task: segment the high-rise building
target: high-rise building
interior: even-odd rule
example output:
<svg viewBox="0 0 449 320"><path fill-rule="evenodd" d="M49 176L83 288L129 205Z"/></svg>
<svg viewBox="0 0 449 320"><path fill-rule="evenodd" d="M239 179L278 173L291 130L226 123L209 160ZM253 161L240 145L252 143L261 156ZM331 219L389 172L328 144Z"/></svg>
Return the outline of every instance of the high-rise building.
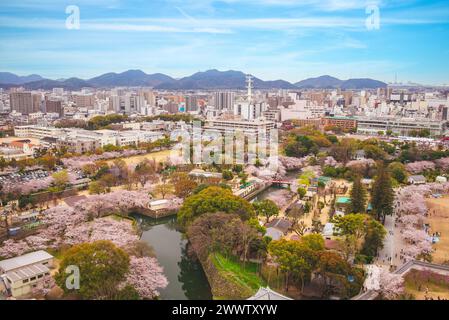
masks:
<svg viewBox="0 0 449 320"><path fill-rule="evenodd" d="M77 107L87 108L94 107L95 102L95 98L93 94L77 93L78 94L73 94L71 98Z"/></svg>
<svg viewBox="0 0 449 320"><path fill-rule="evenodd" d="M198 109L198 101L196 96L186 96L185 98L185 102L186 112L193 111L197 111Z"/></svg>
<svg viewBox="0 0 449 320"><path fill-rule="evenodd" d="M31 93L29 92L14 92L10 94L10 102L11 110L13 110L19 113L21 113L25 115L39 111L40 111L40 106L35 103L33 103L34 99Z"/></svg>
<svg viewBox="0 0 449 320"><path fill-rule="evenodd" d="M46 97L45 104L45 112L48 113L58 113L61 117L62 115L62 102L58 100L51 100L47 98Z"/></svg>
<svg viewBox="0 0 449 320"><path fill-rule="evenodd" d="M145 100L143 96L134 94L129 94L122 96L116 96L118 95L111 96L109 100L110 108L111 109L118 113L132 114L133 113L139 113L144 106L145 108Z"/></svg>
<svg viewBox="0 0 449 320"><path fill-rule="evenodd" d="M156 97L153 91L149 90L143 90L139 92L139 95L144 97L144 98L146 102L149 106L155 106L156 104Z"/></svg>
<svg viewBox="0 0 449 320"><path fill-rule="evenodd" d="M214 98L214 107L219 110L227 109L232 111L233 107L235 98L235 93L233 92L216 92Z"/></svg>
<svg viewBox="0 0 449 320"><path fill-rule="evenodd" d="M180 111L179 108L179 104L172 101L169 101L168 103L163 106L163 109L167 111L168 113L173 114L178 113Z"/></svg>

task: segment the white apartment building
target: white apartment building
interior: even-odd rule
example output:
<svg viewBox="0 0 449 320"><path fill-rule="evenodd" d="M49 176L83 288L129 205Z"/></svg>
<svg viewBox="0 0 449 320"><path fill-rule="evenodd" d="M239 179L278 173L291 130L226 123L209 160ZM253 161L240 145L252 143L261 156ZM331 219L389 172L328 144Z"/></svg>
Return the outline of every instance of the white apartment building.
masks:
<svg viewBox="0 0 449 320"><path fill-rule="evenodd" d="M234 104L235 98L235 93L233 92L216 92L214 95L214 105L215 109L220 110L226 109L231 110L232 110Z"/></svg>
<svg viewBox="0 0 449 320"><path fill-rule="evenodd" d="M384 117L357 117L358 125L357 131L361 133L372 134L377 134L377 132L390 130L394 133L403 136L408 136L412 130L419 130L428 129L432 136L444 135L447 131L447 121L432 120L428 119L410 118Z"/></svg>
<svg viewBox="0 0 449 320"><path fill-rule="evenodd" d="M19 137L23 137L36 138L40 139L44 137L58 137L64 134L64 130L62 129L57 128L53 127L46 127L34 125L25 125L23 126L15 126L14 131L16 136Z"/></svg>
<svg viewBox="0 0 449 320"><path fill-rule="evenodd" d="M117 142L117 145L123 147L123 146L136 145L140 143L144 143L153 142L164 137L164 134L160 132L145 131L135 130L131 130L129 131L124 131L120 132L116 138Z"/></svg>
<svg viewBox="0 0 449 320"><path fill-rule="evenodd" d="M146 105L144 96L133 94L127 94L122 96L114 95L109 98L110 108L114 111L118 113L124 114L140 113L142 108L144 108Z"/></svg>
<svg viewBox="0 0 449 320"><path fill-rule="evenodd" d="M217 131L223 134L227 132L233 133L237 131L241 131L245 134L257 134L260 132L264 132L268 135L271 130L275 128L275 122L262 119L258 119L254 121L234 120L227 120L211 119L213 120L208 120L203 128L204 130Z"/></svg>

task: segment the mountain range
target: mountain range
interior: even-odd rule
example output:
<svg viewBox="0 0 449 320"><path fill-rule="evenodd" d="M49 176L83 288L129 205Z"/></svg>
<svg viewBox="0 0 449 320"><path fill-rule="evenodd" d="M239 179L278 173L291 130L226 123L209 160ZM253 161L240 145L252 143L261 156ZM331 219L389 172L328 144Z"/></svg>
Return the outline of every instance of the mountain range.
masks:
<svg viewBox="0 0 449 320"><path fill-rule="evenodd" d="M303 80L294 84L297 88L312 89L320 89L318 88L327 89L337 88L346 89L373 89L387 86L387 84L380 81L367 78L362 78L345 80L341 80L337 78L328 75L324 75L316 78L311 78Z"/></svg>
<svg viewBox="0 0 449 320"><path fill-rule="evenodd" d="M140 70L130 70L120 73L108 73L86 80L75 78L53 80L45 79L39 75L19 76L6 72L0 72L0 87L7 88L22 86L29 90L42 89L48 90L59 87L69 90L78 90L84 87L102 88L119 87L152 87L156 89L177 90L189 90L204 89L208 90L219 89L244 89L246 86L246 74L240 71L219 71L214 69L203 72L198 72L190 76L176 79L162 73L148 74ZM253 85L255 89L329 89L333 88L352 89L372 89L382 87L387 87L386 83L368 78L358 79L341 80L330 76L325 75L320 77L306 79L294 84L283 80L265 81L253 76Z"/></svg>

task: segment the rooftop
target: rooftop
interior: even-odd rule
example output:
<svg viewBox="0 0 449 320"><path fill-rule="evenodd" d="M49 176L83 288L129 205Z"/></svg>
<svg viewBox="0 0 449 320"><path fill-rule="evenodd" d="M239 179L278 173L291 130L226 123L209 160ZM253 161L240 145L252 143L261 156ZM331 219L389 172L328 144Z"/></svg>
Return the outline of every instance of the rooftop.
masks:
<svg viewBox="0 0 449 320"><path fill-rule="evenodd" d="M14 282L26 279L42 274L49 272L49 268L41 264L37 264L25 267L12 271L7 272L6 274L9 279Z"/></svg>
<svg viewBox="0 0 449 320"><path fill-rule="evenodd" d="M272 290L268 287L264 288L260 287L256 294L246 300L294 300L286 296L280 294Z"/></svg>
<svg viewBox="0 0 449 320"><path fill-rule="evenodd" d="M6 272L23 267L38 263L53 258L53 256L42 250L32 252L24 255L13 258L0 261L0 269Z"/></svg>
<svg viewBox="0 0 449 320"><path fill-rule="evenodd" d="M347 204L351 202L350 198L348 197L338 197L336 203L341 204Z"/></svg>

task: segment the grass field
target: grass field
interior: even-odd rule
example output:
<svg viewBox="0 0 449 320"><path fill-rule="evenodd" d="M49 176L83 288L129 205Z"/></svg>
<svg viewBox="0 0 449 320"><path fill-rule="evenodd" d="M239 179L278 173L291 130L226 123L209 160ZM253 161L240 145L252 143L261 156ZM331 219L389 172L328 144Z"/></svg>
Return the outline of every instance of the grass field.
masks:
<svg viewBox="0 0 449 320"><path fill-rule="evenodd" d="M125 158L121 158L129 165L130 164L137 164L140 162L144 159L153 160L153 159L157 162L165 162L172 151L170 150L164 150L162 151L152 152L147 154L134 156ZM109 164L113 163L114 160L109 160L108 163Z"/></svg>
<svg viewBox="0 0 449 320"><path fill-rule="evenodd" d="M212 257L212 261L218 270L231 280L253 291L257 291L260 287L265 286L264 281L258 276L257 271L257 264L249 262L247 262L244 269L243 264L230 258L227 258L221 254L215 253Z"/></svg>
<svg viewBox="0 0 449 320"><path fill-rule="evenodd" d="M442 276L435 273L415 270L411 270L405 277L405 289L406 293L413 295L416 300L425 300L425 297L436 299L440 298L441 299L449 299L449 286L448 277Z"/></svg>
<svg viewBox="0 0 449 320"><path fill-rule="evenodd" d="M438 232L442 233L441 234L440 241L433 246L435 250L432 256L435 263L442 263L449 260L449 195L438 199L433 198L427 199L427 204L429 208L429 216L426 221L430 226L430 233Z"/></svg>

